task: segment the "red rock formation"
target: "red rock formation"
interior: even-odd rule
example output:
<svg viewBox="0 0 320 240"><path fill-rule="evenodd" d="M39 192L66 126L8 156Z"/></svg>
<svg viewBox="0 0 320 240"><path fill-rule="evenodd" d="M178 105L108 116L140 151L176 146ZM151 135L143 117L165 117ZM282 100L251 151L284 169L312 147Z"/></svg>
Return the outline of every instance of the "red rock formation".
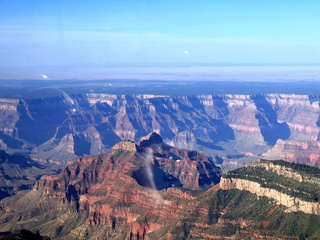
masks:
<svg viewBox="0 0 320 240"><path fill-rule="evenodd" d="M178 213L184 210L182 203L194 199L192 195L177 188L171 188L178 182L185 187L192 189L208 188L219 181L221 171L206 157L199 153L176 149L165 144L158 134L152 133L145 137L138 143L127 140L120 142L113 147L112 151L102 155L78 158L75 163L71 164L58 175L42 177L34 187L32 194L41 193L41 201L52 199L67 206L67 211L83 213L87 215L85 222L88 226L108 226L112 229L121 228L129 230L133 239L144 239L147 235L164 227L162 223L153 218L165 219L172 216L176 218ZM142 178L154 183L147 188L138 185ZM145 171L136 172L142 168L148 168L151 172ZM160 174L163 179L157 179L156 174ZM151 174L148 176L139 176L139 174ZM158 191L158 187L166 190ZM148 184L141 182L142 186Z"/></svg>
<svg viewBox="0 0 320 240"><path fill-rule="evenodd" d="M320 141L303 141L289 140L281 141L283 140L278 140L275 146L262 156L268 159L281 159L285 160L289 162L293 162L310 165L316 167L320 167Z"/></svg>
<svg viewBox="0 0 320 240"><path fill-rule="evenodd" d="M0 207L0 231L9 231L21 228L39 228L42 235L47 235L55 239L89 239L93 236L98 239L181 239L189 237L195 239L250 238L253 234L255 238L276 236L280 239L289 237L278 230L269 232L263 228L273 227L278 218L283 216L280 209L271 201L261 201L265 209L264 218L260 214L257 220L250 218L251 208L256 211L260 203L256 196L247 192L230 192L221 190L217 184L206 192L189 190L202 188L200 178L207 174L209 179L211 175L219 173L205 156L200 153L176 149L165 144L157 134L153 133L144 138L139 143L134 143L128 140L120 142L111 151L101 155L84 157L79 158L62 171L59 175L47 176L42 177L30 192L22 193L14 198L2 200ZM142 186L140 179L148 180L139 175L150 173L146 169L157 175L152 178L154 182L162 180L158 185ZM231 214L236 209L248 208L247 219ZM177 178L185 188L172 187L173 180L168 177ZM156 188L167 183L166 187L161 190ZM229 214L230 218L223 218ZM296 178L295 174L290 176ZM214 185L204 182L208 185Z"/></svg>
<svg viewBox="0 0 320 240"><path fill-rule="evenodd" d="M271 149L275 158L281 157L290 161L297 161L318 166L319 162L316 150L299 148L292 149L278 148L277 142L286 141L287 145L292 143L318 145L319 128L318 123L320 112L319 104L320 100L319 96L284 94L249 95L241 94L209 95L172 97L166 96L144 95L116 95L92 93L88 94L38 99L0 99L0 145L2 149L9 151L30 151L31 156L38 161L56 163L63 161L73 160L78 156L100 154L110 149L116 143L122 139L137 141L143 136L152 131L156 132L162 136L165 142L177 147L200 151L209 156L214 157L218 156L225 170L236 168L249 161L257 160ZM229 156L239 156L240 159L229 158ZM307 151L313 153L308 155Z"/></svg>

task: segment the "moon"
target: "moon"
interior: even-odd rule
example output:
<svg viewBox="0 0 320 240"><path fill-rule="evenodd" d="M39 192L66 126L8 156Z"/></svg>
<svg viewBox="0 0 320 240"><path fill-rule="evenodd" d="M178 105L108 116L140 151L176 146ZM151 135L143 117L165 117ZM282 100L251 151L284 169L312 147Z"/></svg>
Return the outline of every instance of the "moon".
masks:
<svg viewBox="0 0 320 240"><path fill-rule="evenodd" d="M184 50L184 54L187 55L190 53L186 50Z"/></svg>

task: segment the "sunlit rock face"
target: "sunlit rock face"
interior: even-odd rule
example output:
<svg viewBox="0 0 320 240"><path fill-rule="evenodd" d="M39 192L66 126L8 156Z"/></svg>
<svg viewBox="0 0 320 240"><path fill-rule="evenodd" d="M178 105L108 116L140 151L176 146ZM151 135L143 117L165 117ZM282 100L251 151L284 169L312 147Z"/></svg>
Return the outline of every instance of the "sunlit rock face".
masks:
<svg viewBox="0 0 320 240"><path fill-rule="evenodd" d="M12 99L0 99L0 147L8 152L21 151L28 153L36 160L58 162L65 160L74 160L77 156L99 154L109 150L115 143L125 139L136 141L150 132L160 133L165 143L181 148L200 151L213 158L216 163L221 163L225 171L243 166L246 162L260 159L261 157L275 159L282 158L286 160L318 166L320 154L318 150L320 121L319 96L283 94L246 95L236 94L185 96L174 97L170 96L144 95L121 95L99 94L91 93L47 98L18 100Z"/></svg>
<svg viewBox="0 0 320 240"><path fill-rule="evenodd" d="M73 236L72 233L83 234L81 227L90 228L101 228L105 230L118 228L117 234L121 235L121 229L125 232L133 234L139 239L153 231L163 228L167 218L183 210L180 204L187 206L187 201L194 198L189 194L183 192L181 187L191 190L205 190L219 183L222 170L214 164L212 160L200 153L194 151L180 150L166 144L157 133L152 133L142 138L138 143L127 140L121 141L114 146L111 151L100 155L77 158L75 162L69 165L58 175L44 176L35 184L33 190L17 201L8 201L12 205L1 208L3 215L20 212L24 215L23 219L29 219L28 223L16 222L16 224L25 227L31 226L43 217L56 220L49 226L45 226L46 219L38 224L44 233L52 237L58 238L60 233L56 231L61 222L54 218L59 215L67 224L60 229L64 229L63 236L69 239L83 239L79 235ZM76 225L80 229L73 231ZM30 199L34 199L27 204ZM11 210L13 206L17 207Z"/></svg>
<svg viewBox="0 0 320 240"><path fill-rule="evenodd" d="M127 140L120 141L110 151L100 155L80 157L63 169L60 174L43 176L37 181L32 190L21 192L9 198L2 199L0 210L0 232L6 232L21 229L37 229L41 234L56 239L161 239L292 239L310 236L317 240L320 219L319 196L319 169L305 165L294 164L283 161L262 161L250 164L221 176L221 170L209 159L199 152L177 149L166 144L158 134L154 132L144 137L138 142ZM297 227L304 224L308 226L296 232Z"/></svg>
<svg viewBox="0 0 320 240"><path fill-rule="evenodd" d="M263 196L274 199L279 205L283 205L287 207L287 212L296 212L301 211L309 214L320 215L320 204L319 200L320 194L320 186L319 169L314 168L298 164L293 165L280 161L259 160L260 161L249 164L244 168L232 171L226 174L221 178L220 187L225 190L235 189L248 191L261 197ZM296 192L295 187L300 190Z"/></svg>

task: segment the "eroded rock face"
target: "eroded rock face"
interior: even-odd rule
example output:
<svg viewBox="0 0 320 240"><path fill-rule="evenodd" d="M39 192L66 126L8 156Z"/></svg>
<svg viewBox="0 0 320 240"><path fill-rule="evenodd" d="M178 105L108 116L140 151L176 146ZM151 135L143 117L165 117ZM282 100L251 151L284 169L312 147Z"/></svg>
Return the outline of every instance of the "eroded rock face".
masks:
<svg viewBox="0 0 320 240"><path fill-rule="evenodd" d="M130 151L135 152L137 150L135 142L134 142L130 140L125 140L123 141L122 141L116 144L112 149L115 150L117 150Z"/></svg>
<svg viewBox="0 0 320 240"><path fill-rule="evenodd" d="M261 184L251 181L243 179L221 178L221 182L220 185L222 189L227 190L234 189L245 190L255 194L258 196L263 196L275 199L277 203L285 206L288 208L287 212L294 212L301 211L310 214L320 215L320 202L308 202L291 196L270 188L265 188L261 186Z"/></svg>
<svg viewBox="0 0 320 240"><path fill-rule="evenodd" d="M75 162L63 170L59 175L43 176L35 185L32 191L26 195L24 199L20 199L15 205L17 209L26 204L27 199L33 199L29 205L31 209L18 209L27 214L26 218L30 217L27 212L38 212L33 209L33 203L47 212L58 211L54 214L68 213L72 215L78 214L79 222L74 224L83 224L88 228L98 226L107 226L112 230L123 227L123 231L132 235L131 239L142 239L151 232L163 228L162 223L154 223L154 216L165 219L183 210L183 202L194 198L189 194L184 192L176 186L194 190L207 189L217 184L220 180L221 170L208 158L197 152L177 149L165 144L160 136L153 132L136 143L129 140L125 140L116 144L111 151L101 155L78 158ZM57 237L60 233L56 233L49 227L46 234ZM12 212L11 208L1 208L6 212ZM78 234L84 234L80 228ZM55 230L60 227L55 225Z"/></svg>
<svg viewBox="0 0 320 240"><path fill-rule="evenodd" d="M287 212L294 212L301 211L310 214L320 215L320 186L319 169L308 169L308 171L302 172L296 169L303 169L304 165L289 165L270 161L258 161L260 162L253 163L244 168L248 168L247 171L236 170L227 174L221 178L220 187L225 190L236 189L248 191L255 194L260 197L263 196L274 199L279 204L287 207ZM272 180L264 177L267 173L271 179L271 173L274 173L272 177L276 183L272 183ZM293 190L297 188L300 190ZM258 175L260 176L255 176L254 174Z"/></svg>
<svg viewBox="0 0 320 240"><path fill-rule="evenodd" d="M216 173L214 166L209 167L206 157L199 153L185 150L178 150L163 143L157 134L153 133L136 143L127 140L116 145L113 150L102 155L81 157L64 169L61 174L42 177L30 192L20 192L14 197L3 199L0 206L0 232L11 231L24 228L40 230L40 234L56 239L184 239L188 238L199 239L219 239L223 238L246 239L274 238L287 239L317 234L317 225L320 221L319 208L316 202L310 202L297 198L246 179L224 177L222 182L205 191L201 191L201 183L204 179L203 173L209 178ZM271 176L273 184L281 183L271 173L287 178L293 183L293 193L299 189L297 184L305 181L318 184L318 180L305 173L310 173L316 168L293 171L294 166L264 162L257 166ZM266 178L266 174L256 174L254 166L250 165L242 169L244 176L255 176L263 182ZM296 224L306 224L309 218L310 228L296 231ZM181 186L173 186L178 180ZM299 211L293 215L292 211ZM312 216L300 211L312 214ZM194 191L189 189L199 189Z"/></svg>
<svg viewBox="0 0 320 240"><path fill-rule="evenodd" d="M278 140L274 147L269 150L263 154L263 157L269 159L280 159L278 158L284 159L289 162L294 162L298 163L311 165L320 168L320 141L307 141L291 140L281 141L283 140Z"/></svg>
<svg viewBox="0 0 320 240"><path fill-rule="evenodd" d="M121 95L93 94L74 95L30 100L0 99L0 144L1 148L8 151L23 151L31 154L33 158L45 161L58 162L64 160L73 160L78 156L100 154L111 149L114 144L124 139L138 141L150 132L155 132L161 135L164 141L177 147L200 151L222 163L223 168L227 170L240 167L246 162L260 159L261 157L277 159L281 157L285 160L309 164L315 166L319 166L319 121L320 111L319 104L320 96L314 96L286 94L245 95L235 94L186 96L173 97L150 95Z"/></svg>
<svg viewBox="0 0 320 240"><path fill-rule="evenodd" d="M11 195L13 195L20 190L32 189L32 188L35 183L42 175L47 174L51 174L57 171L53 168L46 168L42 165L26 156L20 155L9 155L4 151L0 149L0 200Z"/></svg>
<svg viewBox="0 0 320 240"><path fill-rule="evenodd" d="M209 188L219 182L221 171L210 159L195 151L181 150L172 147L164 143L158 134L153 133L143 138L137 144L129 140L125 140L116 144L111 151L102 155L78 158L75 162L62 171L60 175L54 176L45 176L36 184L35 189L38 190L45 186L45 193L49 194L56 194L56 191L69 191L71 195L77 194L76 198L81 200L80 195L89 193L93 193L101 191L105 194L114 187L115 182L119 182L122 179L124 185L137 183L143 186L158 190L157 185L162 185L160 189L169 188L177 185L196 190ZM68 200L63 194L64 201ZM148 183L142 182L147 180ZM121 177L117 178L118 174Z"/></svg>

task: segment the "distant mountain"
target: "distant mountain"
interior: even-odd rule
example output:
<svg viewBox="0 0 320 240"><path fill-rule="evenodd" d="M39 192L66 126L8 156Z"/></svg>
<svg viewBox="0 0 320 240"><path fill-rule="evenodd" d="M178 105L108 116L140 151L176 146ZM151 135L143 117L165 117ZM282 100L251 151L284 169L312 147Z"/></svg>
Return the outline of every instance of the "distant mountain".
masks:
<svg viewBox="0 0 320 240"><path fill-rule="evenodd" d="M319 167L320 147L319 135L320 131L320 96L310 95L280 94L236 95L229 94L213 95L180 96L140 95L121 95L99 94L94 93L69 95L61 91L61 96L44 98L22 99L0 99L0 148L9 152L23 152L29 155L35 160L43 164L66 164L79 156L100 154L110 149L117 142L124 139L135 141L152 131L159 133L167 144L180 148L199 151L213 158L216 163L222 164L223 172L243 166L245 163L263 158L272 159L283 159L287 161L301 163Z"/></svg>
<svg viewBox="0 0 320 240"><path fill-rule="evenodd" d="M39 230L41 235L48 236L53 239L218 239L224 238L243 239L319 239L320 212L318 195L320 186L319 169L313 167L279 161L261 161L223 175L220 182L221 170L208 158L196 151L180 150L165 144L159 134L153 133L143 137L137 143L127 140L117 143L110 152L101 155L81 157L64 169L59 175L45 176L39 180L31 191L25 191L1 201L0 231L5 232L23 228ZM244 180L248 184L242 184Z"/></svg>

